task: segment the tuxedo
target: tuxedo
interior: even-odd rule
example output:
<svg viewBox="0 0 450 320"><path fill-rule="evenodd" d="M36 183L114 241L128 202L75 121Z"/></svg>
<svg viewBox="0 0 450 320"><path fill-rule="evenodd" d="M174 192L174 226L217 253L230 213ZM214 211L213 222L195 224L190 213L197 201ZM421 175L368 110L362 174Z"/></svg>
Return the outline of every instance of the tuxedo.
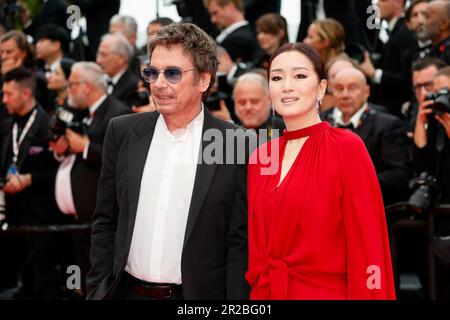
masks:
<svg viewBox="0 0 450 320"><path fill-rule="evenodd" d="M83 154L77 154L74 164L71 171L71 185L74 203L79 222L90 222L95 209L97 190L97 186L100 174L101 164L101 157L103 141L109 121L115 117L129 113L129 108L119 101L111 97L107 97L96 111L92 121L87 130L87 135L90 141L86 159L83 159Z"/></svg>
<svg viewBox="0 0 450 320"><path fill-rule="evenodd" d="M372 87L371 101L375 103L380 104L387 107L392 114L401 117L401 107L402 103L409 100L411 93L411 62L409 56L411 50L415 50L417 46L417 41L412 32L406 27L406 18L402 17L396 22L393 30L390 33L389 39L383 48L380 62L374 67L383 70L380 84L373 84Z"/></svg>
<svg viewBox="0 0 450 320"><path fill-rule="evenodd" d="M352 130L355 133L363 140L369 153L375 168L383 196L384 204L386 205L405 200L408 194L408 185L409 173L407 141L406 132L402 121L392 115L380 112L374 109L371 104L361 118L359 126ZM329 122L332 126L337 126L332 116L334 108L331 108L322 114L322 119Z"/></svg>
<svg viewBox="0 0 450 320"><path fill-rule="evenodd" d="M136 76L131 67L129 67L114 86L111 96L112 96L126 104L128 104L127 101L129 95L137 90L138 80L139 80Z"/></svg>
<svg viewBox="0 0 450 320"><path fill-rule="evenodd" d="M367 9L371 3L371 0L324 0L323 7L326 17L335 19L343 25L346 33L346 44L352 43L359 43L369 50L371 50L375 32L366 27L366 23L371 15L367 13ZM306 36L309 25L315 20L317 19L316 12L318 4L318 0L301 0L301 18L299 28L297 35L297 42L302 42Z"/></svg>
<svg viewBox="0 0 450 320"><path fill-rule="evenodd" d="M246 164L208 164L201 162L197 167L185 232L181 260L182 291L184 299L248 299L249 289L244 277L247 267L248 254L247 229ZM88 299L112 299L117 291L128 260L138 205L142 175L159 115L157 111L120 117L113 120L110 124L105 138L103 163L97 205L92 226L91 269L87 277ZM225 136L225 130L235 130L236 126L213 117L205 110L202 133L213 128ZM209 144L202 140L200 148L200 155L204 153ZM223 149L224 160L232 150Z"/></svg>
<svg viewBox="0 0 450 320"><path fill-rule="evenodd" d="M259 61L261 55L264 55L264 53L260 47L255 35L251 29L250 25L244 25L235 30L226 36L224 40L219 43L220 46L224 47L230 56L233 61L240 59L242 63L243 62L250 62Z"/></svg>

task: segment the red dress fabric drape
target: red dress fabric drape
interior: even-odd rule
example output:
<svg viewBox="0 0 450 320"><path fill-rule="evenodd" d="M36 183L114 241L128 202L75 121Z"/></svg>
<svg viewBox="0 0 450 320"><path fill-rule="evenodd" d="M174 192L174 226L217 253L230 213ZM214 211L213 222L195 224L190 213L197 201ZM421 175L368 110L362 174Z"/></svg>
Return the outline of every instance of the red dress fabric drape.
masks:
<svg viewBox="0 0 450 320"><path fill-rule="evenodd" d="M271 141L257 149L250 158L248 173L249 228L249 269L245 277L251 286L251 299L395 299L394 284L384 208L381 193L374 168L364 144L358 136L346 130L333 128L326 121L296 132L308 137L287 174L278 187L283 154L287 141L285 136ZM267 174L268 168L274 168L274 160L280 165L272 172Z"/></svg>

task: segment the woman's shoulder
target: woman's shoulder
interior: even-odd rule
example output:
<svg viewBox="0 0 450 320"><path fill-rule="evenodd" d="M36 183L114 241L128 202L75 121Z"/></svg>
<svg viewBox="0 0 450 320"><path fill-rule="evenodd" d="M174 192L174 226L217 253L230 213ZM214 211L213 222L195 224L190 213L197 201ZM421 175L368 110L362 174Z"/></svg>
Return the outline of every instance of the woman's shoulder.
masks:
<svg viewBox="0 0 450 320"><path fill-rule="evenodd" d="M338 146L338 150L349 151L349 149L359 149L365 146L363 141L358 135L351 131L347 129L338 128L330 127L329 132L329 137L332 141L334 145Z"/></svg>

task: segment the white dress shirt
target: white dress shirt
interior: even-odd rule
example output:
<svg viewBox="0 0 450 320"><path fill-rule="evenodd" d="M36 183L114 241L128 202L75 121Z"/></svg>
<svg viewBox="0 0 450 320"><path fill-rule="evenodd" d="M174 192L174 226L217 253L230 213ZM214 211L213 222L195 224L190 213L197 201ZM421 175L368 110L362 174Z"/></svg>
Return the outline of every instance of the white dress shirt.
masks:
<svg viewBox="0 0 450 320"><path fill-rule="evenodd" d="M186 227L193 190L201 142L204 117L203 106L201 112L185 129L179 129L171 133L168 129L163 116L159 116L146 160L141 181L139 200L129 256L125 270L134 277L148 282L181 284L181 260Z"/></svg>
<svg viewBox="0 0 450 320"><path fill-rule="evenodd" d="M342 116L342 112L336 106L333 110L333 112L332 116L334 120L336 125L340 125L345 126L351 123L352 123L354 128L356 129L360 124L360 120L363 114L366 110L368 108L368 104L366 102L349 120L347 123L344 123Z"/></svg>
<svg viewBox="0 0 450 320"><path fill-rule="evenodd" d="M241 21L237 22L236 22L232 24L223 30L222 31L216 38L216 42L219 44L222 43L227 36L236 30L241 27L249 24L248 21L244 20Z"/></svg>
<svg viewBox="0 0 450 320"><path fill-rule="evenodd" d="M63 158L60 164L56 175L55 186L55 197L58 207L62 213L69 215L76 215L76 212L71 185L71 171L75 162L76 158L76 154L72 154ZM103 94L89 109L91 116L85 123L89 126L92 121L92 117L100 105L103 103L107 96ZM82 154L83 159L87 159L88 152L89 146L88 142L84 149L83 156ZM61 158L54 157L58 160Z"/></svg>

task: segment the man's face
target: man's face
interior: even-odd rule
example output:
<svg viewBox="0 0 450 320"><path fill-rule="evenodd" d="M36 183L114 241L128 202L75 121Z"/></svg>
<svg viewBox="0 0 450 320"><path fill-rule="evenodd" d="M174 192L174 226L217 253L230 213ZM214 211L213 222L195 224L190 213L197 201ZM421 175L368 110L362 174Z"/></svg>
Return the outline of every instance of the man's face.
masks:
<svg viewBox="0 0 450 320"><path fill-rule="evenodd" d="M50 40L51 39L42 38L37 41L36 46L36 57L45 61L46 60L50 58L57 52L58 48L58 42Z"/></svg>
<svg viewBox="0 0 450 320"><path fill-rule="evenodd" d="M101 42L99 47L97 53L96 63L100 65L103 70L108 76L113 77L121 70L123 66L122 63L124 59L122 55L113 52L113 44L111 39L106 39Z"/></svg>
<svg viewBox="0 0 450 320"><path fill-rule="evenodd" d="M88 102L87 104L88 98L89 93L88 88L90 84L81 76L81 71L77 69L73 69L70 75L69 80L68 94L69 96L69 105L75 108L79 109L83 109L89 107Z"/></svg>
<svg viewBox="0 0 450 320"><path fill-rule="evenodd" d="M414 71L412 77L412 81L415 94L417 100L420 105L425 99L425 96L429 93L433 91L433 79L438 70L435 66L430 66L426 68L418 71Z"/></svg>
<svg viewBox="0 0 450 320"><path fill-rule="evenodd" d="M363 75L359 75L359 71L355 69L345 69L339 72L338 72L334 79L333 93L337 106L342 113L350 117L356 113L364 104L368 99L370 92L370 88L365 82Z"/></svg>
<svg viewBox="0 0 450 320"><path fill-rule="evenodd" d="M408 22L409 28L414 32L418 33L423 27L425 23L425 12L427 5L426 1L415 5L411 12L411 16L409 21Z"/></svg>
<svg viewBox="0 0 450 320"><path fill-rule="evenodd" d="M395 16L396 4L396 0L378 0L377 5L379 6L380 12L380 18L383 20L390 20Z"/></svg>
<svg viewBox="0 0 450 320"><path fill-rule="evenodd" d="M156 81L150 85L153 100L158 111L165 116L170 116L175 118L184 119L184 117L190 117L195 110L198 110L202 95L207 90L211 78L209 74L199 74L198 70L194 69L195 67L189 55L184 50L180 44L174 45L169 48L161 45L156 46L151 55L151 67L156 69L160 72ZM166 68L177 68L183 70L180 81L176 83L172 83L167 80L163 73Z"/></svg>
<svg viewBox="0 0 450 320"><path fill-rule="evenodd" d="M440 27L443 22L444 17L442 12L440 12L440 6L435 3L428 3L425 9L424 16L425 14L425 21L420 33L418 37L424 37L430 39L434 42L438 42L440 38Z"/></svg>
<svg viewBox="0 0 450 320"><path fill-rule="evenodd" d="M449 88L450 90L450 77L444 75L440 75L440 76L434 78L433 83L433 88L435 92L445 88Z"/></svg>
<svg viewBox="0 0 450 320"><path fill-rule="evenodd" d="M24 89L14 81L10 81L3 84L3 94L2 103L6 106L7 110L10 115L21 115L22 110L25 108L25 101L23 93Z"/></svg>
<svg viewBox="0 0 450 320"><path fill-rule="evenodd" d="M242 124L246 128L258 128L266 122L270 114L270 102L267 91L265 91L261 84L250 82L242 82L234 89L234 101L236 114Z"/></svg>
<svg viewBox="0 0 450 320"><path fill-rule="evenodd" d="M1 63L2 73L4 74L13 69L22 65L24 60L26 56L26 52L20 50L15 40L13 39L9 39L0 43L0 51Z"/></svg>
<svg viewBox="0 0 450 320"><path fill-rule="evenodd" d="M217 3L217 2L213 0L209 3L208 9L210 16L211 22L215 25L221 30L222 30L229 26L230 25L229 20L229 8L232 4L229 4L223 7L220 7Z"/></svg>
<svg viewBox="0 0 450 320"><path fill-rule="evenodd" d="M161 29L162 26L158 23L153 23L148 25L147 32L148 40L152 39L156 34L159 29Z"/></svg>

